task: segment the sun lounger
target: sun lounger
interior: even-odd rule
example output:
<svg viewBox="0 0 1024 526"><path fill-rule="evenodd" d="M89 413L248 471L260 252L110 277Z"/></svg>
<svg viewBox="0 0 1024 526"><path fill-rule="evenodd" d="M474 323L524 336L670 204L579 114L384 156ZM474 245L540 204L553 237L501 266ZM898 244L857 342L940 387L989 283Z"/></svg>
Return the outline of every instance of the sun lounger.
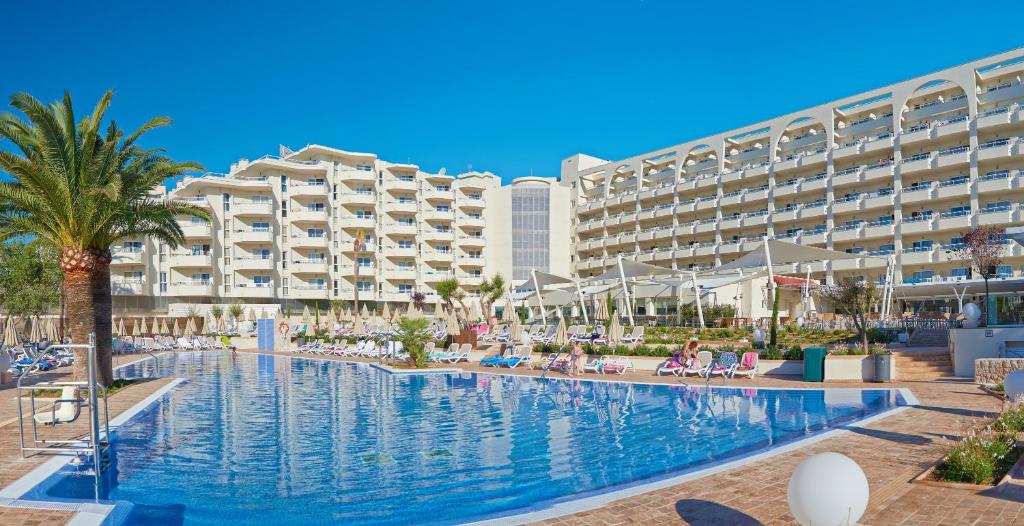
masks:
<svg viewBox="0 0 1024 526"><path fill-rule="evenodd" d="M736 354L733 352L722 352L716 361L708 370L706 376L710 377L714 375L720 375L724 377L731 377L733 373L738 366Z"/></svg>
<svg viewBox="0 0 1024 526"><path fill-rule="evenodd" d="M681 372L682 376L686 376L690 374L694 374L698 376L704 376L709 368L713 359L713 354L709 351L699 351L697 354L697 359Z"/></svg>
<svg viewBox="0 0 1024 526"><path fill-rule="evenodd" d="M623 336L621 341L625 344L634 343L639 343L643 341L644 331L644 326L640 325L633 328L631 333Z"/></svg>
<svg viewBox="0 0 1024 526"><path fill-rule="evenodd" d="M681 359L682 351L676 351L673 357L668 360L658 367L655 374L659 376L664 373L673 374L677 376L684 370L687 368Z"/></svg>
<svg viewBox="0 0 1024 526"><path fill-rule="evenodd" d="M741 358L739 366L733 370L733 376L745 376L752 378L756 375L758 362L758 354L755 352L745 352Z"/></svg>

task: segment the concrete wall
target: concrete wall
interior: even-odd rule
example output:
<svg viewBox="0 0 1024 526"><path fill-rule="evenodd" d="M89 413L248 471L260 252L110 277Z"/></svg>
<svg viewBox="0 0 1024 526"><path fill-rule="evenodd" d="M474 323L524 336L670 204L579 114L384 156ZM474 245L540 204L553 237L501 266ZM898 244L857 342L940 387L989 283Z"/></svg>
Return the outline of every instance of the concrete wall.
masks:
<svg viewBox="0 0 1024 526"><path fill-rule="evenodd" d="M950 344L953 358L954 376L961 377L975 377L975 361L982 358L1000 358L1000 343L1013 342L1024 342L1024 327L992 327L994 328L953 329L949 331Z"/></svg>

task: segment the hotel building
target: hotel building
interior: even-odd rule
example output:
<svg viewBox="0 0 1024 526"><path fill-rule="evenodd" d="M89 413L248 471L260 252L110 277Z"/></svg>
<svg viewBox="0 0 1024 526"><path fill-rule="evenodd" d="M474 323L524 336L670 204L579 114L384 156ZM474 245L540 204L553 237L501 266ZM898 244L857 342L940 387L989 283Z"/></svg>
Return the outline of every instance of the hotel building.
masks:
<svg viewBox="0 0 1024 526"><path fill-rule="evenodd" d="M335 300L353 300L358 289L360 301L391 302L392 306L409 304L412 292L424 292L435 303L434 288L439 281L454 276L471 296L483 280L501 271L506 278L519 271L521 253L511 254L509 247L528 237L530 258L552 245L552 231L566 256L553 259L567 273L569 220L568 189L559 186L556 179L526 178L504 188L495 174L475 172L454 175L424 172L417 165L387 162L370 153L351 152L312 144L296 152L282 151L283 156L237 161L228 173L186 178L162 198L186 201L203 207L211 213L211 222L193 217L179 217L186 238L184 245L173 250L153 239L128 240L116 247L111 270L115 305L119 311L164 311L209 304L282 305L290 301ZM551 192L557 192L562 230L552 229L550 220L538 221L530 206L551 210ZM551 257L528 261L546 269ZM365 245L356 253L356 236L362 236ZM538 203L521 203L524 191Z"/></svg>
<svg viewBox="0 0 1024 526"><path fill-rule="evenodd" d="M964 231L976 225L1024 226L1024 50L1015 50L714 135L614 161L578 154L562 161L561 182L572 190L574 266L580 276L594 276L614 265L619 254L650 264L679 269L709 269L759 247L763 236L874 257L834 262L812 268L814 277L825 280L854 275L877 281L883 277L888 258L894 258L897 282L907 284L970 279L969 263L952 258L946 251L957 246ZM997 270L1001 275L1020 276L1024 270L1024 252L1017 244L1007 244L1005 264Z"/></svg>

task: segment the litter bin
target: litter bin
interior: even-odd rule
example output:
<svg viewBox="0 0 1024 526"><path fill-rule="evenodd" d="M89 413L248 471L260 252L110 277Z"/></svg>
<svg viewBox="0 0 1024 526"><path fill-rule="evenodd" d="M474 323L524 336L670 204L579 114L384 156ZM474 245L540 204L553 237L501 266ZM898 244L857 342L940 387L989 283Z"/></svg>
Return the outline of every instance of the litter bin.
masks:
<svg viewBox="0 0 1024 526"><path fill-rule="evenodd" d="M891 364L892 364L892 355L887 353L874 355L875 377L875 381L880 382L891 382L893 379Z"/></svg>
<svg viewBox="0 0 1024 526"><path fill-rule="evenodd" d="M824 378L824 372L825 358L827 351L825 347L809 347L804 350L803 382L822 382Z"/></svg>

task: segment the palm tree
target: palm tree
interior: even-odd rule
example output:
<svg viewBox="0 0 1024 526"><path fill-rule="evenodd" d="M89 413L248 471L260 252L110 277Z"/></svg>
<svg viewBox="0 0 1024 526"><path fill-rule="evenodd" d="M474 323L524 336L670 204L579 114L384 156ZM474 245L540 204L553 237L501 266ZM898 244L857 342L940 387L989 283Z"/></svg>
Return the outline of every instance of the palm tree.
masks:
<svg viewBox="0 0 1024 526"><path fill-rule="evenodd" d="M440 297L449 307L454 308L455 302L463 299L465 294L460 287L460 285L456 278L449 278L438 282L435 288L436 291Z"/></svg>
<svg viewBox="0 0 1024 526"><path fill-rule="evenodd" d="M183 242L183 233L176 219L179 214L208 218L208 213L195 205L152 197L156 189L168 178L202 168L195 163L178 163L163 155L163 150L145 150L136 144L142 134L171 122L166 116L152 119L127 136L112 120L104 124L104 117L113 97L110 90L102 96L90 115L77 122L69 92L62 99L47 106L24 92L12 96L9 104L23 115L0 114L0 138L9 140L17 151L0 151L0 168L14 181L0 183L0 241L19 236L33 237L58 250L65 286L70 334L75 343L85 343L92 332L97 338L98 379L108 386L113 382L111 331L110 246L128 238L153 237L173 248ZM77 378L85 378L85 353L79 353L74 372Z"/></svg>
<svg viewBox="0 0 1024 526"><path fill-rule="evenodd" d="M489 280L484 280L480 285L479 290L484 309L484 313L485 318L491 317L491 310L494 302L501 298L506 292L506 284L502 275L500 273L495 275Z"/></svg>

